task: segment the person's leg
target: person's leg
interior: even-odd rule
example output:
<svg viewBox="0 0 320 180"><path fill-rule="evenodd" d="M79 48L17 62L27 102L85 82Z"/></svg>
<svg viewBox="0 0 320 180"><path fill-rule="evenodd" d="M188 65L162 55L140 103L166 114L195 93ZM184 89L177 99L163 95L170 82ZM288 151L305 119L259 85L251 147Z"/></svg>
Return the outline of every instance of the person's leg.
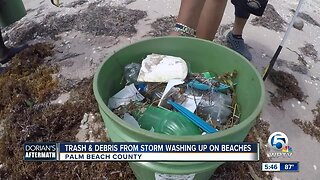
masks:
<svg viewBox="0 0 320 180"><path fill-rule="evenodd" d="M227 2L227 0L206 0L206 2L201 13L200 19L197 28L197 37L204 39L211 40L211 42L214 38L218 28L221 22L224 12Z"/></svg>
<svg viewBox="0 0 320 180"><path fill-rule="evenodd" d="M233 29L232 31L233 35L242 36L244 28L248 19L249 18L241 18L236 16L235 19Z"/></svg>
<svg viewBox="0 0 320 180"><path fill-rule="evenodd" d="M0 28L0 60L8 53L9 49L5 46L2 35L1 30Z"/></svg>
<svg viewBox="0 0 320 180"><path fill-rule="evenodd" d="M198 24L199 18L203 7L206 0L181 0L181 4L179 12L177 19L177 23L180 23L185 25L195 30ZM174 31L169 34L173 35L180 35L180 33Z"/></svg>
<svg viewBox="0 0 320 180"><path fill-rule="evenodd" d="M228 33L227 37L227 41L231 49L232 49L239 53L249 60L252 60L252 56L251 54L247 48L242 37L243 31L248 18L249 18L250 14L247 11L240 7L236 5L235 6L235 19L234 23L233 30Z"/></svg>

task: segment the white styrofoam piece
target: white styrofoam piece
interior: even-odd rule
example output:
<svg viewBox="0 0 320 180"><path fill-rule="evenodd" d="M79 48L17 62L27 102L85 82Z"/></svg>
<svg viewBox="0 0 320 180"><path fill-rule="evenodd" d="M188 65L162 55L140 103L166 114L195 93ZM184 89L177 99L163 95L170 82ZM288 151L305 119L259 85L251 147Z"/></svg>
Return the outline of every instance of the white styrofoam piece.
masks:
<svg viewBox="0 0 320 180"><path fill-rule="evenodd" d="M150 54L152 55L148 55L142 62L142 65L139 73L138 80L138 81L143 82L167 82L172 79L180 79L184 80L186 77L188 73L188 68L186 63L182 58L178 57L156 54Z"/></svg>

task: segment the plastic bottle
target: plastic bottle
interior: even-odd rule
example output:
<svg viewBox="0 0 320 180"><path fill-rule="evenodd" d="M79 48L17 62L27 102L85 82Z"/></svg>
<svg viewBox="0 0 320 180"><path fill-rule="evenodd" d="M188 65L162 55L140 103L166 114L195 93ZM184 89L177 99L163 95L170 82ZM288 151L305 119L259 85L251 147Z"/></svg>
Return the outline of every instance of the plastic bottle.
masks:
<svg viewBox="0 0 320 180"><path fill-rule="evenodd" d="M138 83L137 80L141 67L141 65L137 63L132 63L127 65L126 65L124 69L124 74L127 84L131 84L132 83L136 84Z"/></svg>
<svg viewBox="0 0 320 180"><path fill-rule="evenodd" d="M224 124L232 112L230 108L227 106L230 106L232 102L232 99L230 95L222 94L224 93L215 92L211 92L208 96L204 97L203 98L199 105L198 112L203 115L204 115L208 118L206 119L211 119L215 120L220 124Z"/></svg>

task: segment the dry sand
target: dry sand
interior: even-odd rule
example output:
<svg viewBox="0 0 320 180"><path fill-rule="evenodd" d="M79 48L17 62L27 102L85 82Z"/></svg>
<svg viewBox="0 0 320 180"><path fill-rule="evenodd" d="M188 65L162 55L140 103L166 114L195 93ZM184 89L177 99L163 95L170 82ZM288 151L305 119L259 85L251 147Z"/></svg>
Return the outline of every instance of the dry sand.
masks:
<svg viewBox="0 0 320 180"><path fill-rule="evenodd" d="M58 8L50 4L50 1L38 0L23 0L28 11L28 15L5 32L9 37L13 32L25 27L32 21L43 22L43 18L51 12L57 12L57 17L67 14L76 14L83 12L88 8L88 3L97 2L99 7L120 5L125 6L130 9L146 11L146 16L137 18L138 22L135 26L138 31L131 36L126 33L118 35L109 34L104 36L98 36L76 30L69 30L58 35L62 38L52 41L63 52L56 55L57 63L61 68L58 77L72 81L78 81L86 77L90 77L94 74L97 67L111 54L116 50L129 44L147 37L148 32L152 30L151 23L158 18L172 15L176 17L179 7L180 1L166 0L139 0L135 1L125 0L111 0L101 1L88 0L88 2L83 1L77 4L70 4L73 2L80 2L73 0L62 0L64 7ZM301 52L301 48L307 43L313 44L315 50L320 50L320 27L304 20L304 25L303 32L293 28L291 33L279 57L284 63L280 66L276 65L274 69L286 71L294 75L298 81L301 88L308 97L304 103L297 100L291 99L283 102L284 111L270 104L270 99L268 91L275 92L276 88L268 79L265 83L267 99L262 114L262 118L270 123L270 132L282 131L289 137L289 144L293 149L293 156L289 159L275 159L278 161L300 161L300 172L294 173L275 173L276 179L318 179L320 174L320 144L313 138L303 132L292 120L298 118L304 121L312 121L314 117L311 110L315 108L316 103L320 96L320 66L310 54ZM261 26L256 26L252 25L251 21L255 17L251 17L244 31L244 37L253 55L253 63L261 73L263 67L267 64L280 43L285 32L277 32ZM297 0L293 1L285 0L280 2L275 0L270 0L270 4L272 4L281 17L288 23L293 15L291 9L295 9L298 2ZM303 6L301 11L304 12L314 19L320 15L320 3L316 1L308 1ZM299 63L297 53L303 55L308 66L305 69L304 73L293 71L288 64ZM233 20L233 7L229 1L223 20L221 24L228 30ZM29 42L34 43L48 40L48 38L42 38L33 36ZM63 93L56 102L64 102L69 96ZM227 31L223 34L218 34L217 40L223 40L223 36ZM81 134L76 137L80 140L87 140L84 136L81 138ZM8 41L8 46L16 42ZM286 24L283 28L287 28Z"/></svg>

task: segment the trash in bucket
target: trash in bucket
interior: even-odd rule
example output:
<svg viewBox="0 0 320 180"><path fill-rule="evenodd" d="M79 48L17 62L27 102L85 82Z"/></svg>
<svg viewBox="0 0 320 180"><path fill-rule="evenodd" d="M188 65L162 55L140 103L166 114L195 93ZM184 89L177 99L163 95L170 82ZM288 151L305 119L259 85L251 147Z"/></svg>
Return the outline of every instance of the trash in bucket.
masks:
<svg viewBox="0 0 320 180"><path fill-rule="evenodd" d="M132 63L127 65L126 65L124 69L124 74L126 81L127 84L131 84L132 83L136 84L138 83L137 81L138 77L141 67L141 65L136 63Z"/></svg>
<svg viewBox="0 0 320 180"><path fill-rule="evenodd" d="M214 128L204 121L199 117L188 110L182 106L170 100L169 101L168 103L170 104L178 111L182 114L199 127L207 133L214 133L218 131L218 130Z"/></svg>
<svg viewBox="0 0 320 180"><path fill-rule="evenodd" d="M213 72L192 73L188 70L187 63L182 58L158 54L150 54L143 60L141 65L136 63L127 64L124 68L124 76L128 85L118 93L109 99L109 107L117 115L135 127L140 128L156 133L181 136L186 135L203 135L217 132L231 127L239 123L240 114L239 107L236 101L236 81L237 71L229 72L218 75Z"/></svg>
<svg viewBox="0 0 320 180"><path fill-rule="evenodd" d="M132 101L142 101L144 98L135 87L134 84L130 84L132 85L125 86L125 88L120 91L115 95L109 99L109 101L108 105L110 109L114 109L117 108L122 105L127 105Z"/></svg>
<svg viewBox="0 0 320 180"><path fill-rule="evenodd" d="M123 119L123 120L134 127L140 128L140 126L136 119L128 113L125 113Z"/></svg>
<svg viewBox="0 0 320 180"><path fill-rule="evenodd" d="M185 117L179 113L152 106L150 106L140 117L138 120L140 127L144 129L149 130L153 129L155 131L154 132L166 134L171 135L177 135L181 136L186 135L200 135L202 132L195 124L190 121Z"/></svg>
<svg viewBox="0 0 320 180"><path fill-rule="evenodd" d="M168 97L168 93L169 95L177 88L173 88L176 86L184 83L184 81L180 79L171 79L173 80L169 80L164 91L159 103L159 106L161 106L162 101L167 95Z"/></svg>
<svg viewBox="0 0 320 180"><path fill-rule="evenodd" d="M232 112L231 111L230 107L232 102L232 99L230 95L222 94L224 93L215 92L211 92L208 96L204 96L198 107L198 113L208 117L204 119L214 119L220 124L224 124Z"/></svg>
<svg viewBox="0 0 320 180"><path fill-rule="evenodd" d="M176 79L182 79L182 80L186 78L188 72L188 68L186 63L182 58L178 57L156 54L152 54L148 56L142 61L142 65L139 73L138 80L138 81L143 82L168 82L169 80Z"/></svg>

